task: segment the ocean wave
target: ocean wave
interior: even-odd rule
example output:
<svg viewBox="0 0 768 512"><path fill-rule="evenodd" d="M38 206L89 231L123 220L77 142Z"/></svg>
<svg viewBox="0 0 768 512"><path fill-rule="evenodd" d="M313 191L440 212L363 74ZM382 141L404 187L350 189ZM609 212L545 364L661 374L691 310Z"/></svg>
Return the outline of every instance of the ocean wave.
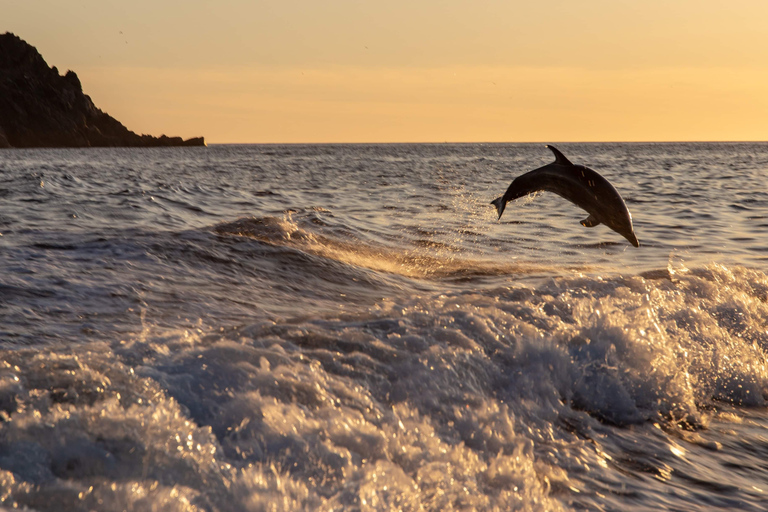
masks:
<svg viewBox="0 0 768 512"><path fill-rule="evenodd" d="M382 508L556 510L566 503L601 504L600 493L618 486L661 496L668 491L649 482L615 478L616 472L657 475L659 482L674 460L660 459L651 436L630 427L659 424L685 438L687 430L704 432L719 404L764 408L768 394L768 332L768 275L753 269L715 265L693 269L672 264L668 269L648 274L610 277L573 276L552 278L537 286L514 285L386 299L366 311L268 319L226 330L201 325L197 330L168 330L148 324L141 334L115 343L97 343L44 351L33 349L3 350L0 372L0 412L4 420L0 442L0 480L3 484L2 503L48 510L57 506L71 509L172 506L179 510L242 508ZM284 242L297 231L274 220L245 221L243 236L258 236ZM643 436L632 459L615 447L623 436ZM627 434L600 436L608 428Z"/></svg>
<svg viewBox="0 0 768 512"><path fill-rule="evenodd" d="M427 279L463 280L475 278L501 276L553 275L565 271L575 272L588 270L589 266L561 266L539 262L535 263L517 262L499 263L498 258L475 259L449 243L414 238L411 248L393 247L376 238L343 225L334 219L329 211L312 210L308 212L289 212L283 216L247 217L216 225L212 230L219 235L247 237L273 246L291 248L348 265L410 278Z"/></svg>

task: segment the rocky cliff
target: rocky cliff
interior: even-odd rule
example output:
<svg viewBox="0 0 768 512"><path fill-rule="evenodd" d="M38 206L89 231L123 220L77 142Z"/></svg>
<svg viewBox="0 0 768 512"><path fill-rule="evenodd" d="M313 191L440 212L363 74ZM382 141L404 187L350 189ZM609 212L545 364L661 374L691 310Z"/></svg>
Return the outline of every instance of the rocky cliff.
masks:
<svg viewBox="0 0 768 512"><path fill-rule="evenodd" d="M139 135L129 130L119 122L95 106L89 97L83 93L80 81L72 70L61 76L56 67L50 68L38 51L32 46L11 33L0 34L0 147L64 147L119 146L147 147L154 146L201 146L206 144L202 137L185 140L179 137Z"/></svg>

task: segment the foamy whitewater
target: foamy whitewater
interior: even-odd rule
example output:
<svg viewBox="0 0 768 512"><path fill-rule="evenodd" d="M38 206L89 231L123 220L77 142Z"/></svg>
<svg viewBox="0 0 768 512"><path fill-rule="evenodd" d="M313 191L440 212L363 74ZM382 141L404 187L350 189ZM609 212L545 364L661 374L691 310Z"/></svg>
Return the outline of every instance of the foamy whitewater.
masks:
<svg viewBox="0 0 768 512"><path fill-rule="evenodd" d="M262 145L153 149L2 150L0 160L0 506L40 511L139 510L209 511L304 510L616 510L767 510L768 494L768 144L556 144L571 161L596 169L619 189L633 215L639 249L605 226L582 228L583 211L554 194L542 193L510 203L500 222L491 204L517 175L554 160L541 144Z"/></svg>

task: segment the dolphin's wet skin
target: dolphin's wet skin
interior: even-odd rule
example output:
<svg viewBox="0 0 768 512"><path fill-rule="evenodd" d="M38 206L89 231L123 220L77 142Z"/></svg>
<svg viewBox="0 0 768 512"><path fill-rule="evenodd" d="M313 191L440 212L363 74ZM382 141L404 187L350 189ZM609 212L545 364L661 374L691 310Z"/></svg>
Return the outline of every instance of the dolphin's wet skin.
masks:
<svg viewBox="0 0 768 512"><path fill-rule="evenodd" d="M580 222L585 228L604 224L627 239L634 246L639 248L639 242L634 232L631 215L623 199L614 186L597 172L587 167L572 164L555 146L547 145L556 157L555 162L528 172L514 179L503 196L491 202L496 207L500 219L507 202L538 191L549 191L561 196L587 211L590 215Z"/></svg>

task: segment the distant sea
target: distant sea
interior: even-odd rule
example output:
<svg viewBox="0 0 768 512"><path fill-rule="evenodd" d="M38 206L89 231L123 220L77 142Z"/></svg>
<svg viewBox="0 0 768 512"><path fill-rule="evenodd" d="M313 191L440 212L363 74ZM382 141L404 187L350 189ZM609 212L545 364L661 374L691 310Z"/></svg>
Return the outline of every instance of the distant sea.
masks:
<svg viewBox="0 0 768 512"><path fill-rule="evenodd" d="M255 510L456 510L765 511L768 505L768 144L764 143L555 144L571 161L591 167L611 181L627 201L641 245L638 249L607 227L582 228L585 212L555 195L543 192L510 203L500 222L491 204L517 175L554 160L541 144L215 145L197 148L3 150L0 162L0 506L40 511L139 510L209 511Z"/></svg>

